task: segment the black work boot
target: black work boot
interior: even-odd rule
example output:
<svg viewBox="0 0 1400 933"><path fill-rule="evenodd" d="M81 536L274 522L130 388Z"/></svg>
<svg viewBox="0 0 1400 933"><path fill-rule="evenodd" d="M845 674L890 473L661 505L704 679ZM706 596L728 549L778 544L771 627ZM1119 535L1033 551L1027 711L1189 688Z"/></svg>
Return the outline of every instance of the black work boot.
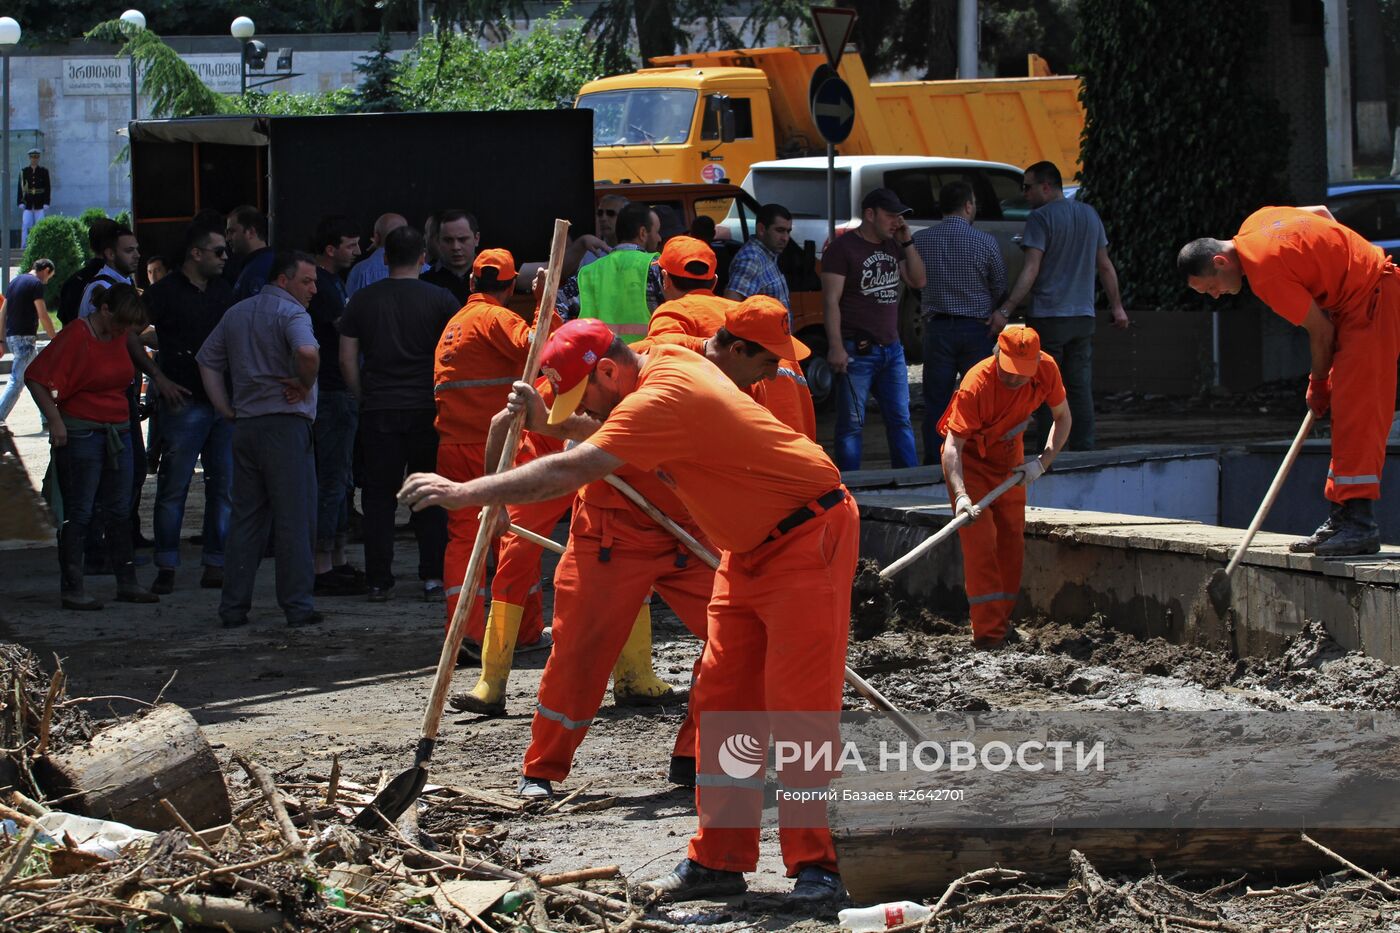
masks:
<svg viewBox="0 0 1400 933"><path fill-rule="evenodd" d="M1339 528L1336 534L1319 544L1314 551L1317 556L1326 557L1356 556L1378 553L1380 549L1379 527L1373 515L1373 499L1351 499L1344 503Z"/></svg>
<svg viewBox="0 0 1400 933"><path fill-rule="evenodd" d="M1318 545L1336 535L1340 528L1340 524L1344 503L1332 503L1327 519L1308 537L1290 544L1289 551L1293 553L1314 553Z"/></svg>
<svg viewBox="0 0 1400 933"><path fill-rule="evenodd" d="M672 901L682 901L703 898L732 896L744 893L748 888L741 872L708 868L686 857L669 875L643 883L643 889Z"/></svg>
<svg viewBox="0 0 1400 933"><path fill-rule="evenodd" d="M59 536L59 553L61 569L61 594L62 606L67 609L92 611L103 609L102 603L84 592L84 552L88 530L87 526L65 521Z"/></svg>
<svg viewBox="0 0 1400 933"><path fill-rule="evenodd" d="M129 525L125 522L114 522L108 529L107 544L112 560L117 586L117 600L122 602L143 603L159 603L159 596L139 584L133 560L133 548Z"/></svg>

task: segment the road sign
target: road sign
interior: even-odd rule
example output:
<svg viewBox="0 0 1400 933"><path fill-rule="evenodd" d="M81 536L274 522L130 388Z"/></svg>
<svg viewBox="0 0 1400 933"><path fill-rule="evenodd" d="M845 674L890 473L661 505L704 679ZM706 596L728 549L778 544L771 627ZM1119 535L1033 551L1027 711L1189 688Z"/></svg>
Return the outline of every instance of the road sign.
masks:
<svg viewBox="0 0 1400 933"><path fill-rule="evenodd" d="M831 67L837 68L853 29L857 14L853 9L833 7L812 7L811 13L817 33Z"/></svg>
<svg viewBox="0 0 1400 933"><path fill-rule="evenodd" d="M848 85L842 79L833 77L827 80L816 91L811 101L812 118L823 138L830 143L839 144L848 138L853 128L855 113L854 98Z"/></svg>

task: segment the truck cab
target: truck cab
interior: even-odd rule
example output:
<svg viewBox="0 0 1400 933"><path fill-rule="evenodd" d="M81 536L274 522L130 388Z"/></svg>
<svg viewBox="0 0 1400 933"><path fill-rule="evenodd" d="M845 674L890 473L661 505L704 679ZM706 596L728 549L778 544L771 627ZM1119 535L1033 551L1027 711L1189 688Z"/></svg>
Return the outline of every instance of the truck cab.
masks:
<svg viewBox="0 0 1400 933"><path fill-rule="evenodd" d="M773 156L773 119L769 99L769 80L757 68L729 67L690 68L665 67L644 69L636 73L600 79L582 86L575 108L593 110L595 180L608 183L735 182L752 162ZM727 166L739 166L732 173Z"/></svg>

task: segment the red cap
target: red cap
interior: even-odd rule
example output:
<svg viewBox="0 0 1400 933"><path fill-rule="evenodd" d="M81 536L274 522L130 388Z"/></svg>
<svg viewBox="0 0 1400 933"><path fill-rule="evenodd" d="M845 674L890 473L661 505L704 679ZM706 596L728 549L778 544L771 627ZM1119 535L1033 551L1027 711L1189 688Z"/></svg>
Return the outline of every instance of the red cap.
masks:
<svg viewBox="0 0 1400 933"><path fill-rule="evenodd" d="M518 274L512 254L508 250L501 248L493 248L479 252L474 260L471 273L478 278L483 278L483 271L488 269L496 271L494 281L501 283L514 280ZM484 278L490 279L488 275Z"/></svg>
<svg viewBox="0 0 1400 933"><path fill-rule="evenodd" d="M588 381L598 362L611 346L615 338L611 329L604 323L595 319L578 319L566 323L552 333L545 344L541 359L541 373L548 378L555 392L555 400L550 409L548 423L554 425L561 423L575 413L588 385Z"/></svg>
<svg viewBox="0 0 1400 933"><path fill-rule="evenodd" d="M1026 325L1007 325L1001 332L998 338L998 358L1001 368L1016 375L1031 377L1037 373L1040 362L1040 338L1035 330Z"/></svg>
<svg viewBox="0 0 1400 933"><path fill-rule="evenodd" d="M687 236L676 236L667 240L661 252L658 265L670 275L685 278L706 280L715 277L717 265L715 253L709 245L698 239Z"/></svg>
<svg viewBox="0 0 1400 933"><path fill-rule="evenodd" d="M792 336L788 309L778 300L766 295L753 295L726 312L724 328L732 335L749 342L758 344L783 359L799 361L808 357L811 352L807 346Z"/></svg>

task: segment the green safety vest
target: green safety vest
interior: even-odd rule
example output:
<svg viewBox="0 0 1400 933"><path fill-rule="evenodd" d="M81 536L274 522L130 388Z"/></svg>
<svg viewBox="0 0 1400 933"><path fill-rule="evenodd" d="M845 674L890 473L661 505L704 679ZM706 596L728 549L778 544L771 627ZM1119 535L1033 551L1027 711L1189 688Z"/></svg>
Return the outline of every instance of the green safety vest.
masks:
<svg viewBox="0 0 1400 933"><path fill-rule="evenodd" d="M605 323L627 344L643 339L648 330L651 311L647 298L647 285L650 267L659 254L627 249L613 251L582 268L578 273L580 318L595 318Z"/></svg>

